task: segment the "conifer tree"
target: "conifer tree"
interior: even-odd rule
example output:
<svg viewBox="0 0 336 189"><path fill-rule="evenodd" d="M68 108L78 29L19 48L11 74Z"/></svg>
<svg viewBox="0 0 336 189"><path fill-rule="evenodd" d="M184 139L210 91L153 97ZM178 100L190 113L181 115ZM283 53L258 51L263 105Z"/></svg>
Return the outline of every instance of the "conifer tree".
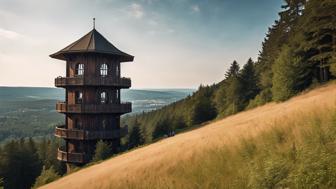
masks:
<svg viewBox="0 0 336 189"><path fill-rule="evenodd" d="M145 140L143 134L141 130L141 126L137 119L135 119L135 122L131 131L129 135L128 144L129 148L133 148L143 144L145 143Z"/></svg>
<svg viewBox="0 0 336 189"><path fill-rule="evenodd" d="M250 58L247 62L243 67L240 74L241 88L241 93L242 99L245 105L249 100L253 99L258 93L259 91L257 84L257 79L254 64L253 60Z"/></svg>
<svg viewBox="0 0 336 189"><path fill-rule="evenodd" d="M215 107L212 102L210 98L204 96L200 96L202 97L197 98L192 108L190 117L190 121L192 124L193 125L199 124L212 119L216 117L216 111Z"/></svg>
<svg viewBox="0 0 336 189"><path fill-rule="evenodd" d="M162 118L164 119L160 119L156 124L154 128L154 130L152 134L152 138L155 139L156 139L165 135L168 135L169 133L172 129L170 123L170 121L166 118Z"/></svg>
<svg viewBox="0 0 336 189"><path fill-rule="evenodd" d="M274 101L282 101L286 100L294 95L301 90L302 90L300 85L306 80L306 73L309 72L307 65L302 62L301 59L294 54L292 49L289 46L285 45L282 50L278 58L273 66L273 70L274 74L273 79L273 86L272 90Z"/></svg>
<svg viewBox="0 0 336 189"><path fill-rule="evenodd" d="M3 151L3 167L1 167L1 171L3 175L4 183L4 188L12 188L23 189L30 188L33 184L35 182L35 178L40 174L41 166L38 157L37 153L33 150L35 145L33 140L29 140L27 143L24 139L17 141L12 141L6 144L5 145Z"/></svg>
<svg viewBox="0 0 336 189"><path fill-rule="evenodd" d="M336 36L336 1L332 0L326 0L322 1L318 0L311 0L307 1L303 15L298 25L298 33L303 35L304 37L300 42L299 50L302 51L302 58L308 63L313 65L318 73L317 78L321 81L327 81L329 78L329 72L330 64L332 64L332 58L336 51L336 42L335 44Z"/></svg>
<svg viewBox="0 0 336 189"><path fill-rule="evenodd" d="M238 62L234 60L232 64L230 66L228 70L225 74L225 78L228 79L228 78L237 76L239 73L240 67L238 63L236 63Z"/></svg>
<svg viewBox="0 0 336 189"><path fill-rule="evenodd" d="M101 140L97 142L96 147L95 154L93 158L93 161L97 161L104 160L108 158L113 154L112 151L111 145L104 142L104 141Z"/></svg>

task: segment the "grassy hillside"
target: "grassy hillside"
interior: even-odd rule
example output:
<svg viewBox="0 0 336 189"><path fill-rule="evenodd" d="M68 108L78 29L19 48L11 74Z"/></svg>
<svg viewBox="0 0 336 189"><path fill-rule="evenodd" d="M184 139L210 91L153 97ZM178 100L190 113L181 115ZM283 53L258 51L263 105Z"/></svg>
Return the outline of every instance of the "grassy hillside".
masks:
<svg viewBox="0 0 336 189"><path fill-rule="evenodd" d="M317 188L336 188L336 155L335 151L336 137L336 84L330 84L294 98L284 103L271 103L255 109L243 112L209 124L198 129L172 137L118 156L96 165L91 166L71 174L43 187L47 189L58 188L185 188Z"/></svg>

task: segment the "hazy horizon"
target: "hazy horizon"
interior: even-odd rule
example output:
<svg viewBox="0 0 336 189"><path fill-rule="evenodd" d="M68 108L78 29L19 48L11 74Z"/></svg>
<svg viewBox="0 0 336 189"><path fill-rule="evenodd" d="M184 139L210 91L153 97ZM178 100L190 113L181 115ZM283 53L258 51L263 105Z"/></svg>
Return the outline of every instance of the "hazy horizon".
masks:
<svg viewBox="0 0 336 189"><path fill-rule="evenodd" d="M125 90L155 90L153 91L158 90L197 90L197 88L135 88L134 87L127 89L122 89ZM49 86L51 87L47 86L10 86L0 85L0 87L17 88L44 88L57 89L61 89L63 88L58 88L54 86Z"/></svg>
<svg viewBox="0 0 336 189"><path fill-rule="evenodd" d="M54 87L54 78L65 75L65 62L50 58L49 55L63 48L92 30L92 18L96 17L96 29L118 48L123 51L135 56L134 62L122 64L121 70L124 77L131 77L133 89L179 89L195 89L201 84L211 84L221 81L227 68L233 60L237 60L242 66L251 57L256 61L261 44L269 26L277 19L282 1L272 0L229 0L225 1L215 0L210 2L197 0L170 1L150 0L127 1L109 0L100 1L78 0L70 1L61 0L52 2L39 0L30 1L16 0L5 0L0 2L0 86L45 87Z"/></svg>

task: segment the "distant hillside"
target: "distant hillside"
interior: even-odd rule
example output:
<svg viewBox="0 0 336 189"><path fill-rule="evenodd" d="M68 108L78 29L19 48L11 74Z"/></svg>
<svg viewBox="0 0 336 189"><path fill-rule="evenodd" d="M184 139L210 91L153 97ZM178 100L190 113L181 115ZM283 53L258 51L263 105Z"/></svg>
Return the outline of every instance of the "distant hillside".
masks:
<svg viewBox="0 0 336 189"><path fill-rule="evenodd" d="M55 124L63 123L64 119L63 115L56 112L55 107L56 102L63 100L65 94L63 89L30 87L0 87L0 143L11 138L30 137L48 137L53 136L53 133ZM122 90L123 100L133 102L133 113L148 111L159 108L168 104L179 100L191 94L194 90L190 89L169 89L155 90L157 89L149 90Z"/></svg>
<svg viewBox="0 0 336 189"><path fill-rule="evenodd" d="M64 177L41 188L45 189L68 188L80 189L109 188L335 188L336 158L334 145L336 141L335 135L336 131L336 84L330 84L289 100L283 103L271 103L252 110L243 112L209 124L198 129L165 139L158 142L115 157L99 164L88 167Z"/></svg>

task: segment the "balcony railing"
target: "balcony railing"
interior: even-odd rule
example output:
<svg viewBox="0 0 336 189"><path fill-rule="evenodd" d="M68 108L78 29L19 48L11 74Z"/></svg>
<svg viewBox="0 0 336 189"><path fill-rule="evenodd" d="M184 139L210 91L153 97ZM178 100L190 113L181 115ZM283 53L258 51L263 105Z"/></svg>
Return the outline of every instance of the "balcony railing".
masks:
<svg viewBox="0 0 336 189"><path fill-rule="evenodd" d="M131 79L129 78L119 78L101 77L59 77L55 79L55 86L57 87L76 86L81 86L85 85L90 86L114 86L124 88L130 88L131 86Z"/></svg>
<svg viewBox="0 0 336 189"><path fill-rule="evenodd" d="M86 140L105 139L111 139L120 138L126 136L128 132L128 128L127 126L117 130L109 131L92 131L88 130L70 129L66 129L64 125L60 126L57 126L55 130L55 136L67 139Z"/></svg>
<svg viewBox="0 0 336 189"><path fill-rule="evenodd" d="M57 159L61 161L75 163L86 163L88 161L88 157L85 153L73 152L66 152L66 149L65 151L64 147L62 147L58 149Z"/></svg>
<svg viewBox="0 0 336 189"><path fill-rule="evenodd" d="M132 111L132 105L130 102L126 102L119 104L66 104L66 102L57 102L56 106L56 110L61 113L118 113L122 114L124 113L128 113Z"/></svg>

